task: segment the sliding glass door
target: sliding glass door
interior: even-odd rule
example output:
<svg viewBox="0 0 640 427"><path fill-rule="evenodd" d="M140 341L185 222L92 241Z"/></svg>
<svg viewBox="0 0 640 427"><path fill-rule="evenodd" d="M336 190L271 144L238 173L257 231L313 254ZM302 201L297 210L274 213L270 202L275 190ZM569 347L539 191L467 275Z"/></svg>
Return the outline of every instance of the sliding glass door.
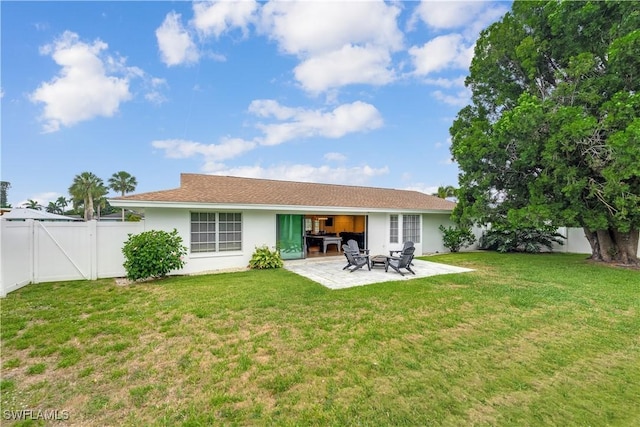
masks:
<svg viewBox="0 0 640 427"><path fill-rule="evenodd" d="M280 251L282 259L300 259L304 257L304 215L277 214L277 247Z"/></svg>

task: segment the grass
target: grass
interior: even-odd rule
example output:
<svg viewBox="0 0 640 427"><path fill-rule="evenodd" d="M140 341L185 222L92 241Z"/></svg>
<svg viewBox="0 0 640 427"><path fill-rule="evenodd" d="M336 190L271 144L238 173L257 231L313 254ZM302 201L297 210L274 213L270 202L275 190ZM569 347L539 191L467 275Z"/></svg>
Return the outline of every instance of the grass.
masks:
<svg viewBox="0 0 640 427"><path fill-rule="evenodd" d="M589 263L582 255L504 255L484 252L442 255L428 260L475 268L475 272L380 284L332 291L283 269L173 278L130 286L116 286L112 280L66 282L31 285L10 294L1 301L2 327L2 410L65 410L74 425L288 425L446 425L640 425L640 272Z"/></svg>

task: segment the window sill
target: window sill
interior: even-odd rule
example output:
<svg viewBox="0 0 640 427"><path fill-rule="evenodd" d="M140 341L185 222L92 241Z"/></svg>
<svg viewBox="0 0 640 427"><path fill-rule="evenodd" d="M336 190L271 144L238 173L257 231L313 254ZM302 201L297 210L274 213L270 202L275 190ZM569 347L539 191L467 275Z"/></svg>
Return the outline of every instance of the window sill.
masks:
<svg viewBox="0 0 640 427"><path fill-rule="evenodd" d="M201 252L189 253L188 257L194 259L203 258L213 258L233 256L239 256L244 255L244 252L240 250L236 251Z"/></svg>

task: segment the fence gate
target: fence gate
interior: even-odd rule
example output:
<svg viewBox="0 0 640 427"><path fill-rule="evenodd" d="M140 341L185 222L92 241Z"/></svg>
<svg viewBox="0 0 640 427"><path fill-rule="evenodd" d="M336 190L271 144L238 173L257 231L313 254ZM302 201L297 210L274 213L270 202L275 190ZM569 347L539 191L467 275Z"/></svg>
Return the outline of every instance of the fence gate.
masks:
<svg viewBox="0 0 640 427"><path fill-rule="evenodd" d="M126 274L122 265L124 260L121 250L130 233L134 234L144 231L144 223L140 222L136 223L130 222L99 223L95 221L81 222L64 222L36 221L31 219L23 221L0 221L0 257L1 261L0 276L0 296L5 296L9 292L31 283L73 280L92 280L102 277L118 277Z"/></svg>

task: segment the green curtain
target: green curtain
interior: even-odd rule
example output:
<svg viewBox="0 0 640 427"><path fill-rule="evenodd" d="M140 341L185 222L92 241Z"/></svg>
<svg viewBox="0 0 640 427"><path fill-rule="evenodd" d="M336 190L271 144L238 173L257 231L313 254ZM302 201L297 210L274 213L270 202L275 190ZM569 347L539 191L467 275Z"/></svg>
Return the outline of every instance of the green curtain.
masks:
<svg viewBox="0 0 640 427"><path fill-rule="evenodd" d="M282 259L300 259L304 257L304 215L278 214L277 217L277 247L280 251Z"/></svg>

